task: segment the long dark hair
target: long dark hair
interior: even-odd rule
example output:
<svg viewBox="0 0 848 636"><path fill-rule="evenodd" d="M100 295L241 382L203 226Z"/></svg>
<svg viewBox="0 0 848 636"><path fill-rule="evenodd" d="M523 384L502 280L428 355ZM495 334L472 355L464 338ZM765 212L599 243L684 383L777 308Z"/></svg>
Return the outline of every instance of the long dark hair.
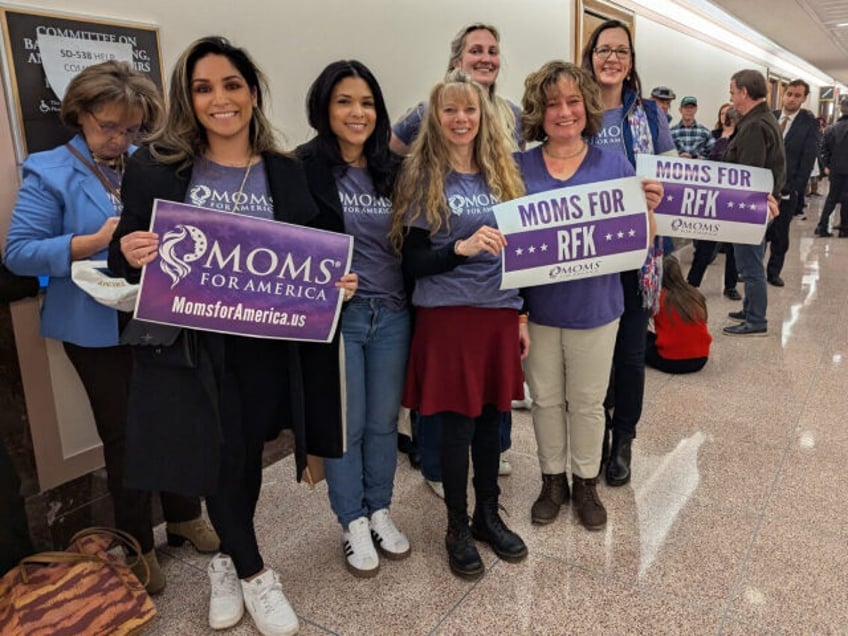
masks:
<svg viewBox="0 0 848 636"><path fill-rule="evenodd" d="M376 192L381 196L390 197L392 193L394 175L398 160L389 150L389 140L391 136L391 124L381 89L375 77L365 65L356 60L341 60L329 64L319 75L309 89L306 104L309 124L317 131L316 141L319 155L331 165L346 168L347 164L341 154L337 138L330 125L329 114L330 102L333 90L338 83L347 78L360 78L367 84L373 96L376 115L375 129L365 142L364 151L367 167Z"/></svg>
<svg viewBox="0 0 848 636"><path fill-rule="evenodd" d="M592 62L594 50L601 33L608 29L619 28L625 31L628 39L628 45L631 51L631 68L629 73L624 80L623 88L632 90L641 100L641 81L636 69L636 53L633 44L633 39L629 26L622 21L613 19L605 21L596 28L583 50L582 54L581 63L582 68L588 72L593 79L597 80Z"/></svg>
<svg viewBox="0 0 848 636"><path fill-rule="evenodd" d="M662 286L665 291L664 297L665 305L662 309L673 309L680 315L684 322L691 323L706 322L708 315L705 297L699 290L688 283L684 277L678 259L672 255L665 255L663 259L663 269Z"/></svg>
<svg viewBox="0 0 848 636"><path fill-rule="evenodd" d="M151 154L159 161L170 164L177 163L182 168L188 167L195 159L205 151L208 145L206 131L200 123L194 111L191 88L192 75L198 61L208 55L219 55L227 58L245 80L248 86L255 94L257 102L253 112L249 130L252 151L256 153L278 151L274 130L264 112L264 100L269 88L265 76L245 50L237 47L223 36L207 36L194 41L182 54L176 63L170 81L170 98L166 124L151 139Z"/></svg>

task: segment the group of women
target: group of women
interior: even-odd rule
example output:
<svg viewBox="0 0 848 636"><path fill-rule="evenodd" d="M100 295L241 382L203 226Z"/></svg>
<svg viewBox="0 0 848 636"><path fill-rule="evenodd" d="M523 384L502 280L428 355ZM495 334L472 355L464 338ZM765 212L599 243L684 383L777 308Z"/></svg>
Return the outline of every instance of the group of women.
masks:
<svg viewBox="0 0 848 636"><path fill-rule="evenodd" d="M523 367L534 399L533 414L543 486L531 514L536 523L551 523L571 495L566 470L570 459L575 512L588 529L603 528L607 515L596 489L610 408L614 430L608 482L617 485L629 479L629 451L641 407L647 317L658 293L660 249L652 248L643 270L516 290L500 290L500 259L508 241L496 224L492 205L529 193L634 175L634 153L664 153L669 129L653 104L641 99L630 32L618 21L599 26L586 49L582 66L552 61L527 77L521 112L493 93L500 62L496 29L475 24L458 34L449 72L417 111L418 130L406 139L394 140L380 86L366 66L351 60L328 65L308 90L307 112L316 136L290 156L280 152L262 108L268 90L263 76L246 52L218 36L197 40L180 56L170 82L170 110L160 126L161 103L130 67L116 63L89 68L78 77L92 92L65 121L79 133L70 145L30 157L9 234L8 264L14 271L52 275L44 307L43 333L87 354L76 363L98 416L96 392L106 380L122 385L124 401L108 404L111 430L97 423L107 451L107 466L116 512L133 493L148 502L150 490L175 493L194 507L203 495L221 547L208 566L211 588L208 624L219 630L236 624L246 609L262 634L295 634L299 625L276 573L262 560L253 523L261 482L261 446L284 426L294 428L299 475L308 451L323 453L331 507L341 526L346 565L357 577L377 574L381 558L403 559L412 547L390 516L396 457L396 417L400 404L442 422L439 449L448 521L445 542L451 571L475 579L485 570L474 540L487 543L505 561L525 559L528 546L500 518L498 477L503 416L523 393ZM148 230L154 198L184 201L197 185L266 203L232 211L354 235L353 272L336 281L346 301L339 336L330 344L301 344L185 330L197 347L194 366L166 364L137 346L118 345L118 332L128 316L98 305L70 283L71 261L108 256L109 269L133 282L158 255L159 237ZM655 180L643 184L649 211L658 205L663 189ZM473 465L474 512L468 515L469 450ZM116 95L105 91L102 75L121 74ZM131 141L149 131L143 147L132 154ZM624 133L614 141L603 130L620 124ZM615 400L604 407L614 367ZM340 438L342 409L346 417L346 446ZM389 149L409 145L404 161ZM538 142L530 151L514 154L517 147ZM199 508L184 514L194 524ZM86 383L85 367L97 375Z"/></svg>

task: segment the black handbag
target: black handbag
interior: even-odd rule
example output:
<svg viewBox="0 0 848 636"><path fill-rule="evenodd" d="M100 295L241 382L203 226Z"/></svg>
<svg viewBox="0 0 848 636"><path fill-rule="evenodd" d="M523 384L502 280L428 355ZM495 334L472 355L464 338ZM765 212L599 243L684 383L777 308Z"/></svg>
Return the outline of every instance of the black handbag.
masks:
<svg viewBox="0 0 848 636"><path fill-rule="evenodd" d="M139 361L148 364L176 368L198 368L198 332L175 326L155 323L136 319L131 319L121 333L120 342L133 347L133 353Z"/></svg>

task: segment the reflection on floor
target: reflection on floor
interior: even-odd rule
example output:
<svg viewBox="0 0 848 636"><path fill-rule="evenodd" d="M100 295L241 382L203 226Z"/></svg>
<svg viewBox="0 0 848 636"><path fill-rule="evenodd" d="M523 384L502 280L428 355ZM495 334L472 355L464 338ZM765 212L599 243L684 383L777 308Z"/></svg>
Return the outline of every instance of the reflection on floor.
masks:
<svg viewBox="0 0 848 636"><path fill-rule="evenodd" d="M476 584L462 581L449 574L443 544L445 517L443 506L402 456L399 463L392 516L413 541L413 555L404 562L384 562L376 579L356 580L344 569L339 530L330 511L324 485L313 492L294 483L291 457L267 468L256 523L265 560L280 572L285 590L301 620L302 634L804 634L848 633L848 431L848 317L848 240L811 237L822 199L810 199L807 221L793 220L791 245L783 275L785 288L769 287L769 337L749 339L721 335L727 312L741 308L721 295L722 255L709 269L702 286L709 304L711 330L715 339L710 361L701 373L674 378L649 369L644 413L634 447L633 482L624 488L600 487L610 518L605 532L589 533L579 526L568 509L550 526L530 526L529 509L541 486L532 427L527 411L515 411L512 449L508 453L514 473L500 481L509 524L527 540L531 556L518 566L500 561L486 548L481 548L488 572ZM160 614L151 632L164 635L206 634L208 586L204 559L187 548L168 548L159 527L160 554L169 584L156 602ZM248 616L227 634L255 634ZM680 254L687 272L692 248L685 248Z"/></svg>

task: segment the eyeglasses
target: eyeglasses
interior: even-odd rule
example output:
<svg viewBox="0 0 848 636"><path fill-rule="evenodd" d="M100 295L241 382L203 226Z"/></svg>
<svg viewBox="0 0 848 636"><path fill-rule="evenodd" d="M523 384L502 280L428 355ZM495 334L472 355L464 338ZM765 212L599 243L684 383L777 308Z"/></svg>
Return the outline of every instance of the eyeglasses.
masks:
<svg viewBox="0 0 848 636"><path fill-rule="evenodd" d="M88 111L88 113L97 125L101 133L105 136L111 138L123 136L129 141L134 141L142 134L141 126L134 126L126 128L121 127L111 122L101 122L93 112Z"/></svg>
<svg viewBox="0 0 848 636"><path fill-rule="evenodd" d="M631 54L631 49L627 47L621 47L614 49L608 46L601 46L593 49L593 52L596 56L602 59L608 59L612 53L619 60L625 60L629 58Z"/></svg>

